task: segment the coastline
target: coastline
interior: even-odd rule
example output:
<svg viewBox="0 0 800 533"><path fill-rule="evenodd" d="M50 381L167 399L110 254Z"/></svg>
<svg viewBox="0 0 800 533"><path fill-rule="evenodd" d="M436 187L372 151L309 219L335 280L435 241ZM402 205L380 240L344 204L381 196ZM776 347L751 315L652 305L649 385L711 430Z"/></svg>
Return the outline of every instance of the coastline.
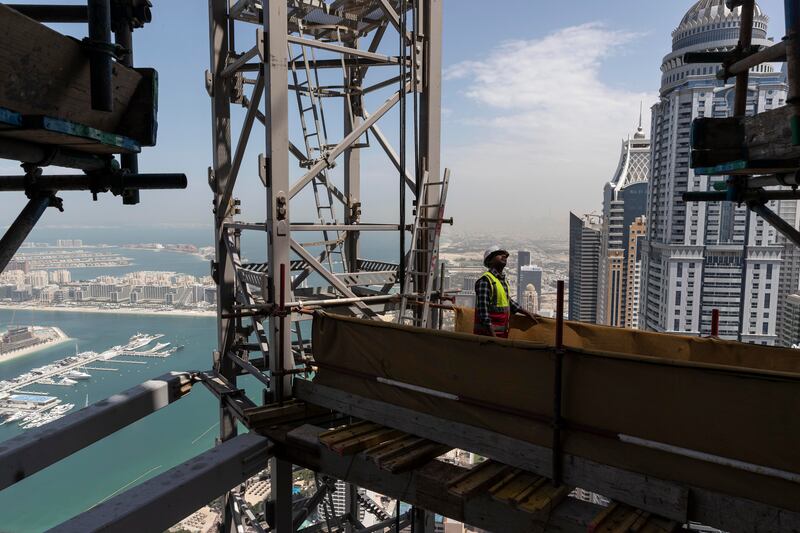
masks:
<svg viewBox="0 0 800 533"><path fill-rule="evenodd" d="M10 352L6 352L0 355L0 364L27 355L67 342L71 340L60 328L47 326L56 332L57 336L58 337L49 341Z"/></svg>
<svg viewBox="0 0 800 533"><path fill-rule="evenodd" d="M140 315L159 316L168 316L191 317L197 318L206 317L216 317L215 311L201 311L179 310L160 311L145 309L104 309L93 307L66 307L44 306L22 305L0 304L0 309L6 310L27 311L58 312L69 312L80 313L103 314Z"/></svg>

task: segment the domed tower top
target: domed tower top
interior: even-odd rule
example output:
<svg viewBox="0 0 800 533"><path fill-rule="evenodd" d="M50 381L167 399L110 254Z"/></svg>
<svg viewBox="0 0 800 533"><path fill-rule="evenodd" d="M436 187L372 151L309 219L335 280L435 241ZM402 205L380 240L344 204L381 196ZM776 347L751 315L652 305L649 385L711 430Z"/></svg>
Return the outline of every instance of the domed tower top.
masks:
<svg viewBox="0 0 800 533"><path fill-rule="evenodd" d="M728 8L725 0L698 0L686 13L678 26L672 33L673 41L673 51L693 46L699 44L727 40L732 40L738 42L742 7ZM768 18L756 3L754 14L754 39L766 39Z"/></svg>
<svg viewBox="0 0 800 533"><path fill-rule="evenodd" d="M728 8L725 0L697 0L686 13L678 26L672 33L672 52L665 57L661 69L663 73L662 80L662 94L679 85L689 76L713 75L715 70L709 65L684 65L683 56L686 52L727 51L734 49L739 39L742 7ZM774 44L767 39L768 18L757 4L754 12L753 45L770 46ZM772 71L771 67L763 65L764 71Z"/></svg>
<svg viewBox="0 0 800 533"><path fill-rule="evenodd" d="M696 4L689 9L679 25L679 28L695 23L701 23L704 21L732 15L739 18L741 15L742 7L736 7L732 10L727 7L726 0L698 0ZM759 6L755 5L755 18L764 16Z"/></svg>

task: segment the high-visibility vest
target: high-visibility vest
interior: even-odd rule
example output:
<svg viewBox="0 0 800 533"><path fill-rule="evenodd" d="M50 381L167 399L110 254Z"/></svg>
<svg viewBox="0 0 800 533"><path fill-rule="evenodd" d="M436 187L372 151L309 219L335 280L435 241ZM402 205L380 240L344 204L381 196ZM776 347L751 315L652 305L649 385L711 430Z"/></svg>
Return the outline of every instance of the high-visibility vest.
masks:
<svg viewBox="0 0 800 533"><path fill-rule="evenodd" d="M491 321L492 329L497 336L505 338L508 337L510 318L510 307L509 298L505 287L501 280L496 277L492 273L487 271L481 276L488 280L492 289L492 298L489 308L489 316ZM474 333L480 335L490 335L483 324L479 322L478 314L476 312L474 323Z"/></svg>

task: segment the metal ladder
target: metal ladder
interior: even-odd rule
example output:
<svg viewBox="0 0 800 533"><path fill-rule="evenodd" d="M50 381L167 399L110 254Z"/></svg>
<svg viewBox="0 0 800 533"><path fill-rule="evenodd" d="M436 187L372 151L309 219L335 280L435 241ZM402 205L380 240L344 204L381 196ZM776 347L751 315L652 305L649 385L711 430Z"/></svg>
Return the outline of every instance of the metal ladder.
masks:
<svg viewBox="0 0 800 533"><path fill-rule="evenodd" d="M298 45L299 55L293 56L293 45L289 43L290 68L294 85L304 143L306 151L306 157L310 164L326 157L327 145L327 131L323 107L319 101L320 95L318 69L310 67L305 45ZM312 179L312 184L318 223L323 224L338 224L334 202L334 196L327 169ZM323 242L326 249L326 260L329 269L333 272L335 264L341 264L344 271L347 266L342 244L345 240L339 231L335 232L335 238L327 231L323 231ZM317 65L313 47L310 51L312 61ZM338 255L338 263L333 261L333 255ZM300 37L303 37L302 24L299 30ZM298 61L302 63L302 70L297 67Z"/></svg>
<svg viewBox="0 0 800 533"><path fill-rule="evenodd" d="M407 255L406 269L404 283L402 289L400 307L396 323L403 323L409 321L414 325L420 327L427 327L430 310L430 301L439 261L439 250L441 231L444 220L444 212L450 176L450 169L445 169L442 181L433 182L429 181L429 174L425 171L420 191L420 203L418 203L412 232L411 247ZM406 317L410 298L416 301L422 296L422 311ZM429 188L439 186L441 192L438 203L433 204L421 203L427 201ZM424 278L424 290L420 293L410 294L411 288L415 278L419 279ZM435 209L435 217L426 216L430 209ZM420 265L425 265L425 270L416 270ZM417 242L423 239L422 232L426 238L424 243Z"/></svg>

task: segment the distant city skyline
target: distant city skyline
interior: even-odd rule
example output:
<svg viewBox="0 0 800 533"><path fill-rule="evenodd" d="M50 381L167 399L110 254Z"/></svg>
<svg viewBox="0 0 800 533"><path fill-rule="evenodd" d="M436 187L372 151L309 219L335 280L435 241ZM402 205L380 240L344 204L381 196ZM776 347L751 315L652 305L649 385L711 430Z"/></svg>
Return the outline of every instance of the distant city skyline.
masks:
<svg viewBox="0 0 800 533"><path fill-rule="evenodd" d="M492 16L486 3L475 0L446 0L444 17L443 164L454 170L448 209L460 229L525 234L533 238L568 238L567 211L590 212L596 204L596 169L614 166L618 143L636 125L639 102L647 109L656 101L659 81L658 63L669 42L669 34L693 1L649 2L575 0L567 10L561 4L508 0L503 5L514 17ZM155 3L152 23L136 34L135 64L157 68L160 77L159 146L141 153L142 172L186 172L190 181L188 191L143 192L140 206L122 206L119 198L106 193L94 204L87 193L64 193L65 213L49 210L41 221L42 226L71 225L114 226L127 224L211 225L210 192L206 183L211 154L210 105L202 79L208 64L206 11L188 0ZM379 196L362 198L365 221L397 219L396 206L384 204ZM25 198L21 193L0 194L0 227L9 225ZM489 177L507 206L499 217L487 210L482 191ZM256 217L263 205L257 179L241 190L247 212ZM783 12L780 0L762 0L759 5L772 16L770 24L777 39L782 35ZM391 184L396 177L369 156L361 163L372 180ZM0 160L0 174L19 174L17 163ZM251 155L264 147L254 147L244 160L252 161ZM481 31L475 31L475 20L481 20ZM242 171L254 174L257 169L246 167ZM648 112L643 125L648 132Z"/></svg>

